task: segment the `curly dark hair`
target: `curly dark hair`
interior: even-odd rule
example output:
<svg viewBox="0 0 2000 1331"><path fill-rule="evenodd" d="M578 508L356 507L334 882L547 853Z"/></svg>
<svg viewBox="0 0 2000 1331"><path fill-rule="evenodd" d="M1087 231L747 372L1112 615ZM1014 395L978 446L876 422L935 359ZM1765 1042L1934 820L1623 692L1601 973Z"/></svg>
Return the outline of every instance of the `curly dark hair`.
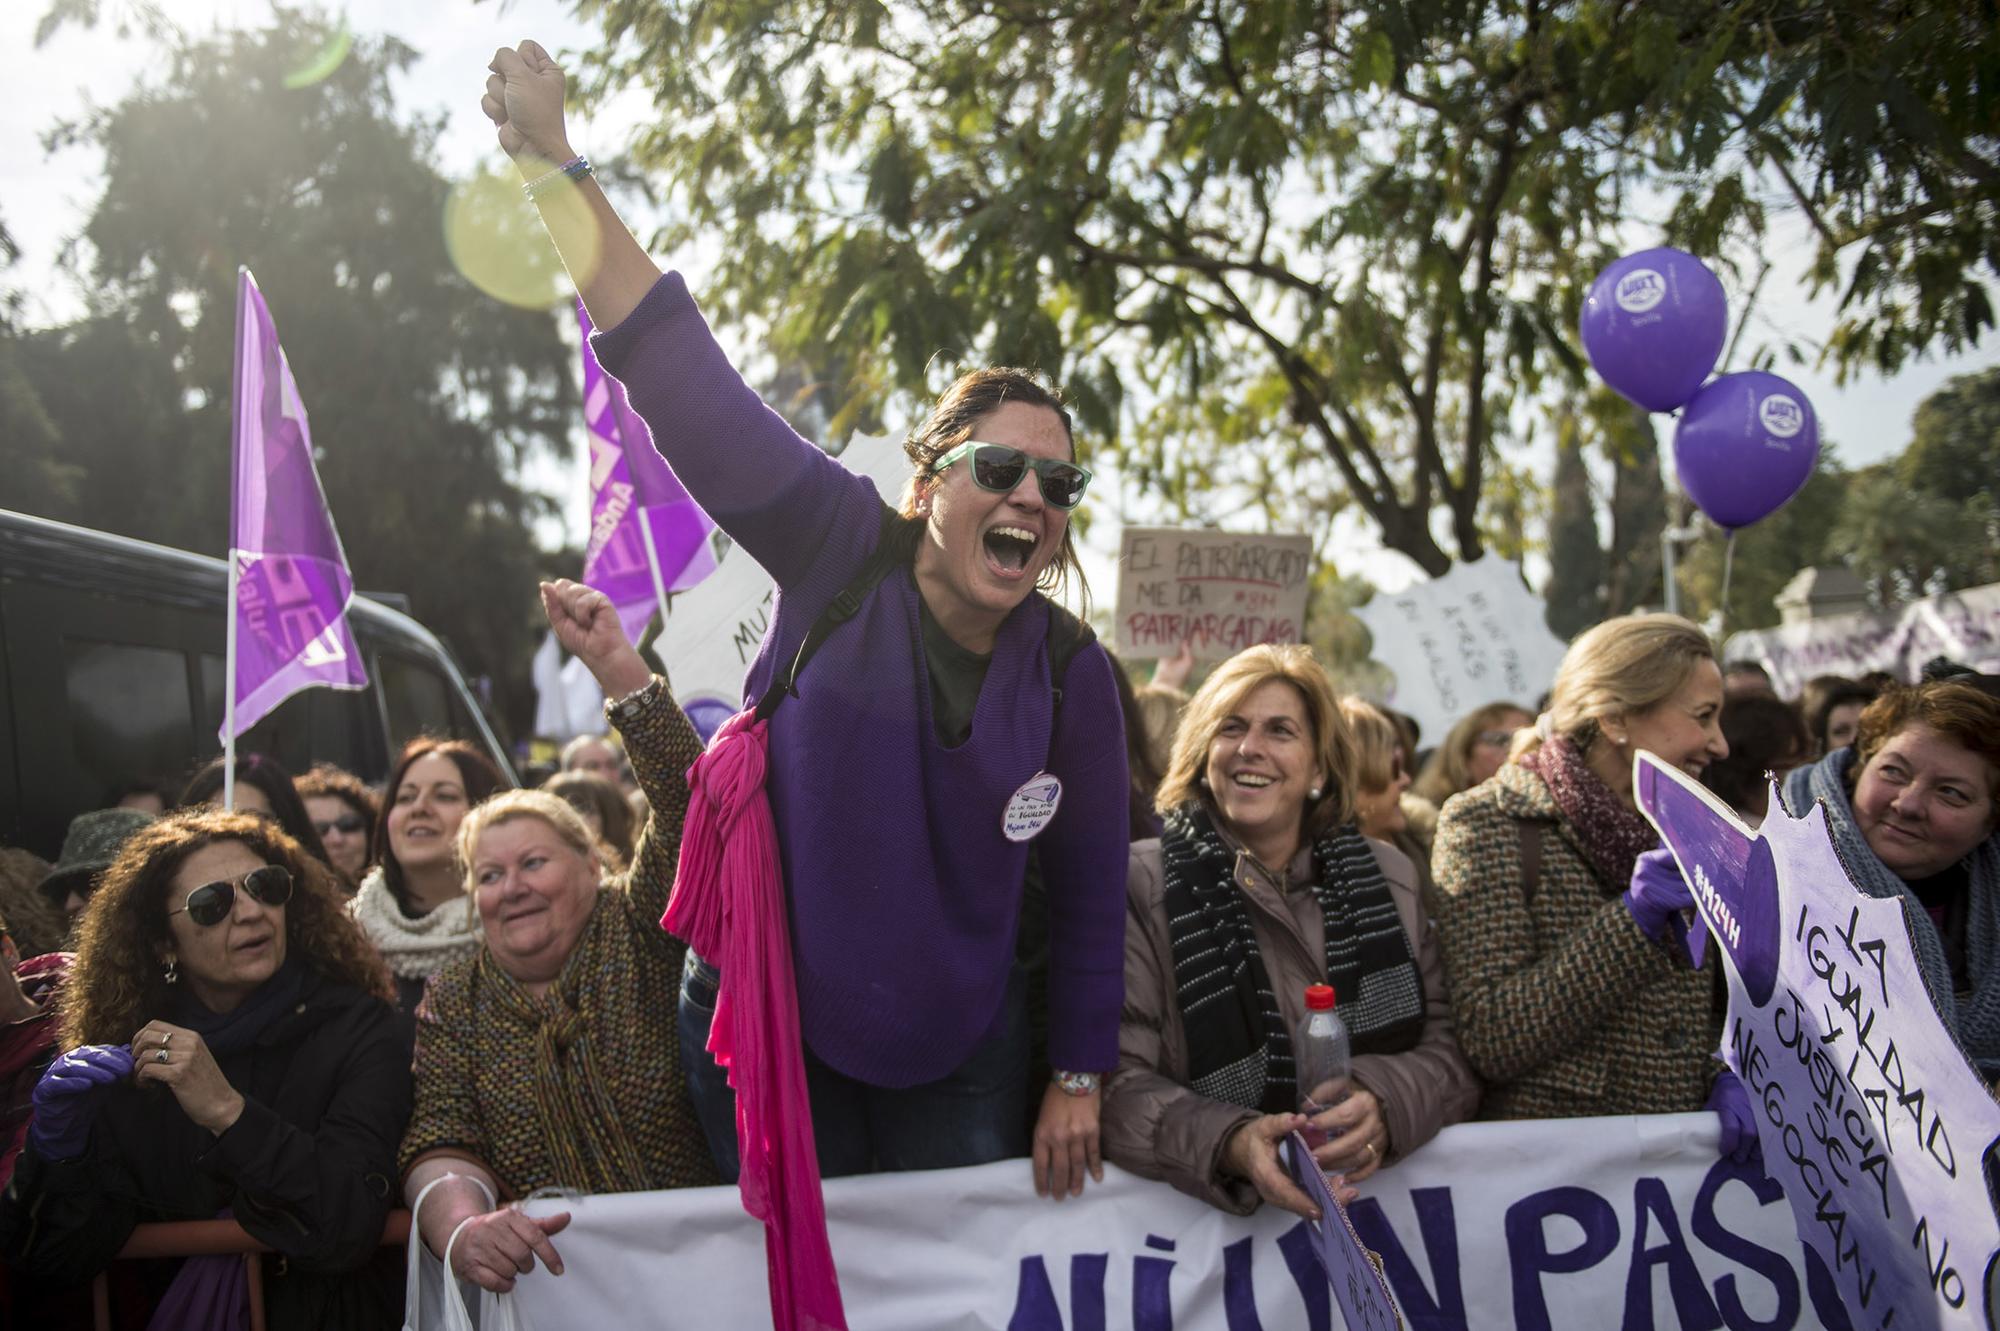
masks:
<svg viewBox="0 0 2000 1331"><path fill-rule="evenodd" d="M254 815L210 809L178 810L133 834L104 875L76 927L76 959L70 971L62 1013L62 1046L127 1043L145 1021L169 1005L171 995L158 958L162 946L170 941L166 901L173 878L190 855L210 844L233 841L292 874L296 886L284 911L287 952L327 978L346 982L394 1004L395 991L379 952L348 913L345 894L332 870L271 821Z"/></svg>
<svg viewBox="0 0 2000 1331"><path fill-rule="evenodd" d="M378 845L376 831L381 811L381 800L357 775L333 764L318 763L294 781L301 800L318 797L334 798L345 804L365 821L367 836L366 863L373 864L377 858Z"/></svg>

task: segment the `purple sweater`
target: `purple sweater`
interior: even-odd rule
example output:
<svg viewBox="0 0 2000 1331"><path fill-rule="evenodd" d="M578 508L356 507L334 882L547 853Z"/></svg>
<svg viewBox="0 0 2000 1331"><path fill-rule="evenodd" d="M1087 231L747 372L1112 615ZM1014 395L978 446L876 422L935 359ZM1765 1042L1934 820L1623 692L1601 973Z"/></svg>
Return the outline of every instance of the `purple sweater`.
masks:
<svg viewBox="0 0 2000 1331"><path fill-rule="evenodd" d="M787 884L803 1033L812 1052L836 1070L870 1084L901 1088L948 1075L999 1023L1018 930L1028 847L1001 835L1002 811L1015 791L1045 767L1064 783L1058 815L1037 839L1049 901L1048 1056L1057 1069L1107 1071L1115 1067L1122 996L1128 778L1121 715L1107 654L1093 643L1068 665L1060 730L1053 738L1046 599L1032 594L1001 625L967 742L949 749L935 739L916 585L908 569L894 571L814 656L771 723L769 788ZM779 667L788 667L812 622L859 570L878 540L880 503L875 487L796 434L742 379L716 344L680 275L665 275L626 321L593 339L602 366L627 385L630 399L686 490L777 582L775 616L745 681L745 699L760 697Z"/></svg>

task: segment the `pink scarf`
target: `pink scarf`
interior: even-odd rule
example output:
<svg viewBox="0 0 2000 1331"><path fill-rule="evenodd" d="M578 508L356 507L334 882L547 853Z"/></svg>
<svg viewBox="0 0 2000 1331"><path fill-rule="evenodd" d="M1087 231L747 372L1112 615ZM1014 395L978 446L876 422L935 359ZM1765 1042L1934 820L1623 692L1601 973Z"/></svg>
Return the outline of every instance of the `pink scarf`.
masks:
<svg viewBox="0 0 2000 1331"><path fill-rule="evenodd" d="M692 798L684 829L676 883L661 925L719 967L721 979L708 1046L736 1093L740 1193L746 1211L766 1226L768 1278L774 1331L847 1331L829 1243L807 1091L775 827L766 792L768 729L751 708L727 720L687 774Z"/></svg>

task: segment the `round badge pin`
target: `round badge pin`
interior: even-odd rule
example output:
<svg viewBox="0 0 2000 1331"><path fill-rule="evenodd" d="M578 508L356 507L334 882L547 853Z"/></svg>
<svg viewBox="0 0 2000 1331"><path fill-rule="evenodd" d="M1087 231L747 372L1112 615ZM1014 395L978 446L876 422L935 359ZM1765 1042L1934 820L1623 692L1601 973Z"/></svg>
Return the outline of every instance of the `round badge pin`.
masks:
<svg viewBox="0 0 2000 1331"><path fill-rule="evenodd" d="M1061 780L1045 773L1039 773L1021 786L1008 801L1003 818L1003 835L1012 842L1025 842L1040 834L1055 816L1062 794Z"/></svg>

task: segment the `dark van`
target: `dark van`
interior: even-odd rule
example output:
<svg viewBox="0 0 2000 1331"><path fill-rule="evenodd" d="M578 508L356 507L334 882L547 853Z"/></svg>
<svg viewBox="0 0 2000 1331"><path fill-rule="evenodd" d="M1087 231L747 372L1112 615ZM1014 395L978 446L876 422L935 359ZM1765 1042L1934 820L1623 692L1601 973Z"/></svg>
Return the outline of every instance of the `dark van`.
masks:
<svg viewBox="0 0 2000 1331"><path fill-rule="evenodd" d="M142 780L175 788L199 764L219 754L224 697L226 566L221 560L0 510L0 841L54 859L72 816L110 803L123 786ZM374 783L385 779L392 754L410 737L427 732L469 740L509 773L507 758L444 645L412 618L360 596L347 613L371 682L358 692L313 687L291 697L238 741L239 752L269 752L296 773L319 761L335 763Z"/></svg>

